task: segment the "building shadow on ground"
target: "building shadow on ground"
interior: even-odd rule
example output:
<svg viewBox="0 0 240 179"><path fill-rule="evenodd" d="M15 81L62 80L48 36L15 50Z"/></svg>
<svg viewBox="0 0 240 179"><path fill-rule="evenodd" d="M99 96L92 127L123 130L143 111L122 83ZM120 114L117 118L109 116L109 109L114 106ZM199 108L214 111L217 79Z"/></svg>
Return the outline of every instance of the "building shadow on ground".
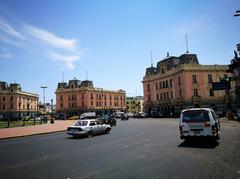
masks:
<svg viewBox="0 0 240 179"><path fill-rule="evenodd" d="M195 148L211 149L212 149L216 148L219 144L219 143L213 140L209 139L203 139L199 138L201 139L192 139L184 140L180 145L179 143L178 147Z"/></svg>

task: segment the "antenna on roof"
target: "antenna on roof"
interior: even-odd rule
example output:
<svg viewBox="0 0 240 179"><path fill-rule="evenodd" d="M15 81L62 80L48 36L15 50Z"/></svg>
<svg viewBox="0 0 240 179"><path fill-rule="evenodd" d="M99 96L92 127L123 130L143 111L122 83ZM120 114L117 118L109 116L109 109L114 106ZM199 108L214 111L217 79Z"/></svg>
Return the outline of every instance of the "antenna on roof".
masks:
<svg viewBox="0 0 240 179"><path fill-rule="evenodd" d="M186 53L189 53L188 48L188 40L187 33L185 37L186 39Z"/></svg>
<svg viewBox="0 0 240 179"><path fill-rule="evenodd" d="M62 82L64 82L64 71L62 71Z"/></svg>
<svg viewBox="0 0 240 179"><path fill-rule="evenodd" d="M137 95L137 89L135 89L135 98Z"/></svg>
<svg viewBox="0 0 240 179"><path fill-rule="evenodd" d="M152 55L152 51L150 52L151 54L151 67L153 67Z"/></svg>
<svg viewBox="0 0 240 179"><path fill-rule="evenodd" d="M86 80L88 80L88 71L86 71Z"/></svg>

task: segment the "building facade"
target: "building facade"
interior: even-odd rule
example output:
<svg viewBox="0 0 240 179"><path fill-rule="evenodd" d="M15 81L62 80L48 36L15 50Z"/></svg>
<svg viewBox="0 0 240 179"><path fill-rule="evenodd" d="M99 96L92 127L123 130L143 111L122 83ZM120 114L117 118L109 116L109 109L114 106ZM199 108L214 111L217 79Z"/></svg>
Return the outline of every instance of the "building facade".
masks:
<svg viewBox="0 0 240 179"><path fill-rule="evenodd" d="M37 115L38 111L38 104L39 96L36 94L26 92L22 91L20 84L14 83L12 83L8 86L7 82L0 82L0 115L2 115L4 119L9 119L13 120L17 119L21 119L24 117L29 116L33 117Z"/></svg>
<svg viewBox="0 0 240 179"><path fill-rule="evenodd" d="M110 90L106 90L99 88L94 87L93 82L88 80L81 81L75 78L73 80L69 80L69 83L63 82L59 83L56 92L56 112L59 117L67 118L74 115L79 115L85 112L95 112L98 114L110 114L117 110L123 111L126 109L125 104L125 91L123 90L114 91Z"/></svg>
<svg viewBox="0 0 240 179"><path fill-rule="evenodd" d="M142 84L143 82L144 96L145 111L148 115L171 116L177 114L179 114L181 110L185 108L196 107L208 107L212 106L218 109L226 109L226 106L230 107L233 101L235 86L233 82L231 82L231 90L222 90L214 91L212 87L212 82L219 82L221 78L227 77L231 77L232 73L226 71L229 69L228 65L203 65L199 64L198 59L196 54L192 54L186 53L179 57L171 56L167 55L167 57L157 63L157 67L152 66L146 69L146 73L143 79Z"/></svg>
<svg viewBox="0 0 240 179"><path fill-rule="evenodd" d="M126 100L126 108L127 112L135 113L138 112L143 112L143 107L144 101L142 96L137 96L135 97L127 97Z"/></svg>

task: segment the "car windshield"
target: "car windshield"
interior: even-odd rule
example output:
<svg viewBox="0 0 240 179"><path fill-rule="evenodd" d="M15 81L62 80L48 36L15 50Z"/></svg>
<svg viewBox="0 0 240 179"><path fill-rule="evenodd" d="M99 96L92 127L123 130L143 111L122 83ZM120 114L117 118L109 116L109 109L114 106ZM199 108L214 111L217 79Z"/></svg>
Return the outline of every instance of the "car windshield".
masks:
<svg viewBox="0 0 240 179"><path fill-rule="evenodd" d="M88 122L89 121L79 121L74 125L77 126L87 126Z"/></svg>
<svg viewBox="0 0 240 179"><path fill-rule="evenodd" d="M108 116L106 115L102 116L98 119L103 120L107 120L108 118Z"/></svg>
<svg viewBox="0 0 240 179"><path fill-rule="evenodd" d="M183 112L182 122L203 122L210 121L209 114L208 116L208 111L204 110L189 110L191 111L187 111Z"/></svg>

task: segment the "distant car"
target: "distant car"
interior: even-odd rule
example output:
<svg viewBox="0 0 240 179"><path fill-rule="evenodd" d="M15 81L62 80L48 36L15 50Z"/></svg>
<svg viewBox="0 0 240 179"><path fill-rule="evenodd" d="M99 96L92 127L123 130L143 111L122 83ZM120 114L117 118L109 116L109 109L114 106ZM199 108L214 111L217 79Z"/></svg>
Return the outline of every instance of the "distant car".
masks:
<svg viewBox="0 0 240 179"><path fill-rule="evenodd" d="M124 114L124 112L118 111L119 112L114 112L113 115L117 118L121 118L122 114Z"/></svg>
<svg viewBox="0 0 240 179"><path fill-rule="evenodd" d="M182 111L181 114L179 123L180 133L180 138L183 139L187 139L195 137L209 137L213 139L217 142L218 139L220 139L220 122L216 114L212 109L206 108L194 108L192 109L187 109Z"/></svg>
<svg viewBox="0 0 240 179"><path fill-rule="evenodd" d="M127 113L123 113L121 116L121 120L129 120L129 115L128 117Z"/></svg>
<svg viewBox="0 0 240 179"><path fill-rule="evenodd" d="M97 117L96 112L86 112L80 115L80 119L95 119Z"/></svg>
<svg viewBox="0 0 240 179"><path fill-rule="evenodd" d="M34 117L30 116L27 116L23 118L23 120L28 121L34 120Z"/></svg>
<svg viewBox="0 0 240 179"><path fill-rule="evenodd" d="M98 121L104 124L108 124L112 126L116 126L117 121L116 120L114 116L102 115L104 116L99 116L101 117L97 118Z"/></svg>
<svg viewBox="0 0 240 179"><path fill-rule="evenodd" d="M135 117L134 116L134 114L130 112L127 113L127 114L129 118Z"/></svg>
<svg viewBox="0 0 240 179"><path fill-rule="evenodd" d="M111 126L106 124L101 124L98 120L94 119L95 120L81 120L77 121L77 123L73 126L69 126L67 129L67 134L72 136L75 137L84 136L91 137L98 134L108 134L111 130Z"/></svg>
<svg viewBox="0 0 240 179"><path fill-rule="evenodd" d="M37 117L37 116L32 119L36 121L41 121L42 119L42 117Z"/></svg>
<svg viewBox="0 0 240 179"><path fill-rule="evenodd" d="M147 115L143 112L136 112L134 115L135 118L145 118L146 116Z"/></svg>

